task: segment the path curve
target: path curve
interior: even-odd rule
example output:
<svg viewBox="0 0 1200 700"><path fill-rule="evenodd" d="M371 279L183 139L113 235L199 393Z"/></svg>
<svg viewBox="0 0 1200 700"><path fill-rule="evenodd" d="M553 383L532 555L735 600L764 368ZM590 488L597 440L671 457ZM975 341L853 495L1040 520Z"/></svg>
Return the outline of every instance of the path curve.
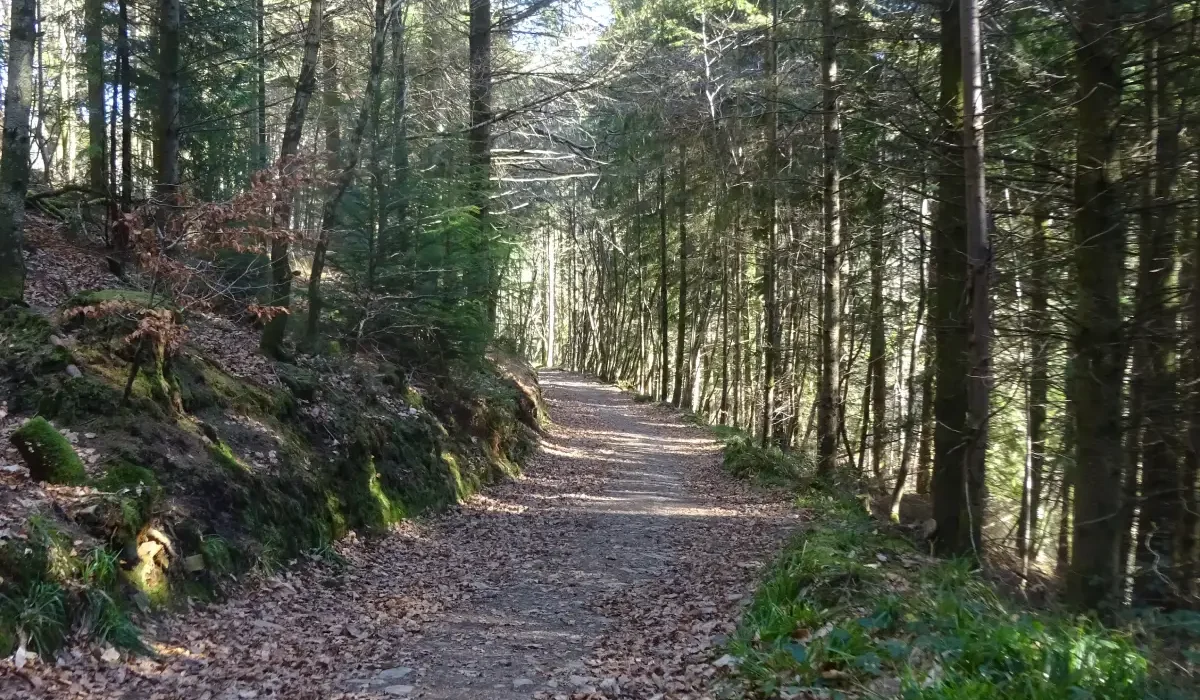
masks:
<svg viewBox="0 0 1200 700"><path fill-rule="evenodd" d="M239 598L166 620L148 631L163 656L112 663L78 652L57 667L28 674L31 697L240 699L245 698L428 698L432 700L578 700L582 698L707 698L717 671L711 663L722 635L729 633L758 572L799 522L783 496L747 487L720 472L718 447L705 430L684 424L667 408L636 404L616 389L564 372L542 372L541 379L554 424L522 478L498 486L439 517L398 527L393 535L364 543L343 543L344 567L315 565L271 579Z"/></svg>

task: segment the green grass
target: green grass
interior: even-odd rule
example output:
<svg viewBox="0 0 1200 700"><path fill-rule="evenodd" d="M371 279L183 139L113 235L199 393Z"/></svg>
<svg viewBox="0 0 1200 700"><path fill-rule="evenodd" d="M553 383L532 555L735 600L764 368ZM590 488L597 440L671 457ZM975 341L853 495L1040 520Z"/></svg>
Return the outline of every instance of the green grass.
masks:
<svg viewBox="0 0 1200 700"><path fill-rule="evenodd" d="M748 697L789 697L806 691L903 698L907 700L1041 700L1181 698L1153 676L1146 653L1131 633L1103 627L1092 619L1053 612L1031 612L998 594L964 562L937 560L918 554L907 541L888 534L853 498L814 491L802 503L815 517L772 566L726 650L738 660L736 679Z"/></svg>
<svg viewBox="0 0 1200 700"><path fill-rule="evenodd" d="M29 648L41 654L49 654L61 645L69 627L67 613L66 594L62 587L50 581L35 581L14 595L0 594L0 622L14 630L17 636L25 639Z"/></svg>
<svg viewBox="0 0 1200 700"><path fill-rule="evenodd" d="M726 470L736 477L750 479L769 484L795 485L811 478L814 473L814 466L810 456L805 453L790 451L786 452L773 445L764 448L756 438L739 431L724 427L713 431L725 441L723 452L723 464Z"/></svg>

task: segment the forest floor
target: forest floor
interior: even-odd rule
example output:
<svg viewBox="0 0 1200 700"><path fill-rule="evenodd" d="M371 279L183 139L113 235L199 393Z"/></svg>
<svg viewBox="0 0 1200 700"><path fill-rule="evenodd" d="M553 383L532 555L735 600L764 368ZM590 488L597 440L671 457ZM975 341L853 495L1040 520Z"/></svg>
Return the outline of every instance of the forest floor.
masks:
<svg viewBox="0 0 1200 700"><path fill-rule="evenodd" d="M127 656L83 648L63 653L55 664L31 663L18 671L0 671L0 696L65 698L434 698L444 700L630 698L705 698L721 675L720 644L730 634L761 570L803 519L786 494L750 486L720 471L718 444L705 429L685 424L663 407L638 404L614 388L563 372L544 372L541 376L553 423L522 477L499 485L440 516L403 524L382 538L343 541L330 556L254 581L226 602L199 605L146 627L146 640L154 655Z"/></svg>

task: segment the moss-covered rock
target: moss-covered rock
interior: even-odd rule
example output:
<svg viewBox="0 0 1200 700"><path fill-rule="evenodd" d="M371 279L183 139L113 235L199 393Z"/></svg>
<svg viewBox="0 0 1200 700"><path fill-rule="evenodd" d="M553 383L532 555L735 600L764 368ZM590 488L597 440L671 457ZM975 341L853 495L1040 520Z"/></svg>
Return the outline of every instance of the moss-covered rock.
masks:
<svg viewBox="0 0 1200 700"><path fill-rule="evenodd" d="M11 441L23 458L34 480L57 484L79 484L85 481L86 473L82 462L66 438L44 418L36 416L11 435Z"/></svg>
<svg viewBox="0 0 1200 700"><path fill-rule="evenodd" d="M293 365L280 363L276 369L278 377L294 398L305 401L312 401L316 399L320 383L319 378L314 372Z"/></svg>

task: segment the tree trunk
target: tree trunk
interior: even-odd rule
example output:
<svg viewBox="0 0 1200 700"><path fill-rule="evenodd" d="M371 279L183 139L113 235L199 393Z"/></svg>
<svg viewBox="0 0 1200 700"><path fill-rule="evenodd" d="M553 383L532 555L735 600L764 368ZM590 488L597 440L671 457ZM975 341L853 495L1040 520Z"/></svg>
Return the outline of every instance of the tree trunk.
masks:
<svg viewBox="0 0 1200 700"><path fill-rule="evenodd" d="M1197 479L1200 472L1200 388L1195 384L1200 381L1200 162L1198 162L1193 185L1199 189L1194 194L1191 227L1192 238L1189 252L1191 272L1187 280L1187 321L1188 325L1186 367L1190 388L1185 404L1188 417L1187 432L1180 488L1183 500L1180 516L1178 559L1181 580L1191 583L1182 592L1196 596L1199 551L1197 551L1198 536L1197 529L1200 524L1200 506L1197 502Z"/></svg>
<svg viewBox="0 0 1200 700"><path fill-rule="evenodd" d="M687 224L687 158L685 146L680 140L679 151L679 161L680 165L678 197L679 263L679 279L677 313L674 385L672 395L672 404L677 408L683 406L684 381L687 374L684 366L687 310L687 261L688 255Z"/></svg>
<svg viewBox="0 0 1200 700"><path fill-rule="evenodd" d="M263 170L268 167L269 157L267 116L265 7L264 0L256 0L255 11L256 33L256 51L255 55L256 67L255 73L256 83L255 87L256 99L256 123L254 169Z"/></svg>
<svg viewBox="0 0 1200 700"><path fill-rule="evenodd" d="M1133 588L1134 600L1145 605L1172 608L1184 604L1184 592L1191 584L1181 580L1174 555L1177 545L1175 537L1181 510L1176 362L1176 309L1173 289L1167 289L1174 272L1176 234L1172 191L1177 171L1178 133L1175 118L1175 96L1172 81L1159 52L1152 47L1153 98L1157 107L1151 226L1148 254L1141 257L1151 263L1146 279L1147 312L1143 328L1147 340L1146 389L1142 440L1143 460L1136 559L1137 569ZM1156 3L1147 30L1161 38L1173 29L1173 7L1168 3Z"/></svg>
<svg viewBox="0 0 1200 700"><path fill-rule="evenodd" d="M389 222L394 217L394 223L389 226L390 247L400 257L401 273L400 283L402 289L408 286L408 267L406 258L409 254L409 195L408 136L406 46L405 27L405 11L398 10L392 26L393 78L395 84L391 125L393 172L391 186Z"/></svg>
<svg viewBox="0 0 1200 700"><path fill-rule="evenodd" d="M88 143L88 185L95 194L107 191L106 150L106 109L104 71L104 0L86 0L84 6L85 67L87 77ZM74 154L67 154L68 160Z"/></svg>
<svg viewBox="0 0 1200 700"><path fill-rule="evenodd" d="M922 216L922 229L919 233L919 283L914 324L914 334L909 354L908 373L906 380L906 414L903 425L904 431L900 466L892 492L888 511L893 519L898 518L898 509L908 478L913 451L914 434L917 428L915 411L916 395L916 369L918 362L918 351L922 344L927 344L925 313L927 291L926 258L926 245L923 230L924 219ZM928 471L919 462L917 478L917 492L923 495L928 491ZM925 432L924 420L930 397L923 394L921 434ZM930 386L925 378L928 374L927 366L922 374L922 390Z"/></svg>
<svg viewBox="0 0 1200 700"><path fill-rule="evenodd" d="M1119 516L1122 466L1122 384L1124 363L1120 285L1123 276L1125 239L1118 168L1118 126L1122 88L1119 9L1115 0L1081 0L1076 26L1080 41L1075 51L1079 79L1077 159L1075 189L1075 234L1078 301L1074 316L1076 320L1074 389L1076 457L1073 491L1073 550L1067 576L1067 598L1077 606L1096 609L1113 603L1118 577Z"/></svg>
<svg viewBox="0 0 1200 700"><path fill-rule="evenodd" d="M353 182L361 154L362 142L368 125L372 104L379 89L389 15L385 11L387 7L385 0L376 0L374 36L371 43L367 83L353 132L332 193L325 203L322 212L321 231L315 249L308 289L309 311L306 324L305 341L311 346L318 337L319 319L323 306L321 294L321 283L331 232L338 224L342 199Z"/></svg>
<svg viewBox="0 0 1200 700"><path fill-rule="evenodd" d="M837 38L833 0L822 0L823 51L822 56L823 206L822 227L823 231L822 254L823 284L821 338L821 366L818 396L818 472L825 476L831 475L836 466L839 417L839 336L841 216L840 171L840 116L838 112Z"/></svg>
<svg viewBox="0 0 1200 700"><path fill-rule="evenodd" d="M161 0L159 21L158 90L160 99L157 130L158 139L156 145L158 209L158 227L165 228L172 207L176 205L180 180L179 163L180 133L180 26L182 11L182 0Z"/></svg>
<svg viewBox="0 0 1200 700"><path fill-rule="evenodd" d="M467 279L468 295L472 298L485 303L489 320L494 327L496 302L493 288L497 283L491 249L487 242L491 163L491 95L492 83L491 60L491 36L492 16L490 0L469 0L469 93L470 127L467 135L472 203L477 207L479 231L476 245L471 251L474 257Z"/></svg>
<svg viewBox="0 0 1200 700"><path fill-rule="evenodd" d="M33 43L35 35L35 0L12 0L6 87L4 102L3 152L0 156L0 308L23 303L25 272L23 257L23 234L25 214L25 197L28 189L30 148L30 114L33 95Z"/></svg>
<svg viewBox="0 0 1200 700"><path fill-rule="evenodd" d="M941 80L939 105L942 125L940 171L938 175L938 206L934 234L934 265L936 272L936 292L933 317L936 336L936 383L934 403L934 451L931 489L936 523L935 550L942 555L963 555L973 552L972 521L966 496L965 452L968 440L968 348L969 330L967 296L967 247L965 174L962 147L962 89L963 77L961 24L959 0L946 0L941 12Z"/></svg>
<svg viewBox="0 0 1200 700"><path fill-rule="evenodd" d="M991 250L988 232L986 183L984 163L984 107L982 76L982 44L980 36L979 0L960 0L962 12L964 88L963 107L963 136L966 194L966 222L968 257L968 289L970 312L968 347L967 403L968 407L967 446L964 461L968 533L972 555L981 556L981 535L986 493L985 473L990 414L991 362L990 352L991 324L990 282Z"/></svg>
<svg viewBox="0 0 1200 700"><path fill-rule="evenodd" d="M323 71L322 88L321 124L325 134L325 147L327 161L331 170L335 170L340 162L341 147L342 147L339 115L341 103L338 56L333 23L328 23L325 28L326 35L321 54Z"/></svg>
<svg viewBox="0 0 1200 700"><path fill-rule="evenodd" d="M659 387L659 398L663 403L668 400L670 372L669 359L669 334L668 285L667 279L668 269L667 240L666 198L665 190L666 165L664 157L659 173L658 187L659 191L659 287L660 367L661 377Z"/></svg>
<svg viewBox="0 0 1200 700"><path fill-rule="evenodd" d="M887 402L886 385L887 359L883 300L884 252L884 234L882 218L885 203L883 190L875 186L871 200L876 214L880 219L869 244L871 290L870 305L870 353L869 362L872 384L872 442L871 446L872 466L872 475L876 485L882 488L887 472L885 462L885 446L888 440L887 429Z"/></svg>
<svg viewBox="0 0 1200 700"><path fill-rule="evenodd" d="M118 41L117 54L121 100L121 184L120 199L122 212L129 212L132 208L132 129L132 112L130 51L128 5L128 0L118 0ZM128 233L126 230L124 241L118 241L118 249L124 249L128 243ZM119 230L125 230L123 224Z"/></svg>
<svg viewBox="0 0 1200 700"><path fill-rule="evenodd" d="M1028 335L1030 339L1027 422L1029 473L1027 483L1023 485L1022 507L1018 523L1017 544L1023 570L1028 572L1031 561L1036 558L1046 451L1046 437L1045 430L1049 384L1048 373L1051 340L1049 330L1047 233L1050 217L1046 196L1040 196L1033 206L1028 275L1029 317ZM1041 179L1050 175L1046 162L1050 154L1039 150L1037 171Z"/></svg>
<svg viewBox="0 0 1200 700"><path fill-rule="evenodd" d="M305 36L304 54L293 100L287 116L280 148L280 168L285 170L290 167L298 152L308 107L317 84L317 64L322 32L324 0L311 0ZM280 236L272 242L271 259L271 305L285 309L290 306L291 286L290 243L288 238ZM260 347L264 354L277 358L281 357L289 313L275 315L265 326ZM286 194L276 205L274 215L274 227L278 230L287 226L290 218L291 196Z"/></svg>

